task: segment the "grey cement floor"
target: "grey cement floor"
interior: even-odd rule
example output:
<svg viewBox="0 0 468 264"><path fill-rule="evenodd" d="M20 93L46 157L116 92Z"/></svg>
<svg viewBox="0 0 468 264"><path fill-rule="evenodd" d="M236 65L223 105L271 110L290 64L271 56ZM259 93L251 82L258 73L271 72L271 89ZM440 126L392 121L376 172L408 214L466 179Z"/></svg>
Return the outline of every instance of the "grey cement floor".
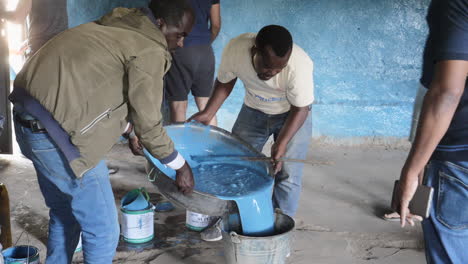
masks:
<svg viewBox="0 0 468 264"><path fill-rule="evenodd" d="M308 159L313 163L321 163L321 165L306 164L303 181L303 188L293 241L293 251L287 263L305 264L316 263L415 263L425 263L421 230L419 225L403 229L396 222L387 222L379 218L388 208L393 182L397 178L407 152L406 148L374 147L341 147L311 143ZM155 218L155 241L144 250L129 250L120 245L113 263L191 263L195 264L224 263L221 243L201 241L198 233L185 230L185 210L180 208L170 213L156 213ZM48 210L44 204L31 163L18 155L16 156L0 156L0 181L6 184L10 193L13 235L14 242L24 232L18 244L32 244L40 249L41 258L45 257L47 232ZM125 192L138 187L145 187L149 190L153 201L161 199L152 185L146 179L144 172L144 158L133 156L124 145L116 145L108 157L109 163L120 167L120 171L111 177L117 205ZM77 253L74 258L74 263L82 263L82 253Z"/></svg>

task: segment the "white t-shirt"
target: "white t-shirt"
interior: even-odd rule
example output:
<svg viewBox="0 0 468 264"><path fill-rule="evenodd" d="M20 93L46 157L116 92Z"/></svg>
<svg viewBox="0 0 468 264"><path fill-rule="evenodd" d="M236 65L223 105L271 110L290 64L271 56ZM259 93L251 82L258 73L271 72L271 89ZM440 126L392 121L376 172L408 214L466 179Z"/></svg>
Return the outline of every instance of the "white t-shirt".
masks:
<svg viewBox="0 0 468 264"><path fill-rule="evenodd" d="M312 104L314 100L313 67L313 62L303 49L294 44L288 64L282 71L270 79L266 81L259 79L252 63L252 57L251 48L254 46L256 34L252 33L245 33L231 40L225 48L223 52L220 68L219 66L217 79L222 83L227 83L238 77L243 83L246 90L244 102L247 106L261 111L267 114L280 114L289 111L291 105L298 107L303 107Z"/></svg>

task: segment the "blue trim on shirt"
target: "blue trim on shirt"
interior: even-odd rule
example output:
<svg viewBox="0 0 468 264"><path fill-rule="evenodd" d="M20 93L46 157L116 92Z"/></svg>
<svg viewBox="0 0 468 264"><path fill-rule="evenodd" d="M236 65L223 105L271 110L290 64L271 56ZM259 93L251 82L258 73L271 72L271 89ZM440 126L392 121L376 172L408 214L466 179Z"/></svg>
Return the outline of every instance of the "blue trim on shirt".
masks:
<svg viewBox="0 0 468 264"><path fill-rule="evenodd" d="M256 94L252 93L251 91L247 91L250 95L259 100L263 102L275 102L284 101L288 98L284 97L275 97L265 98Z"/></svg>
<svg viewBox="0 0 468 264"><path fill-rule="evenodd" d="M468 150L468 145L455 145L451 146L445 145L440 145L435 149L438 151L443 151L452 152L457 151Z"/></svg>

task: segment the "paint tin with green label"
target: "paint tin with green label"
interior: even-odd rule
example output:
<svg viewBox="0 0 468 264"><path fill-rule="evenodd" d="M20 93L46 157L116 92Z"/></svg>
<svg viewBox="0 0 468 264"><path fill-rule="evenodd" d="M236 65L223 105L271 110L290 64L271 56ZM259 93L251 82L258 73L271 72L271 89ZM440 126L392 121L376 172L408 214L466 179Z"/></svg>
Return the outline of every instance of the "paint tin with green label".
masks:
<svg viewBox="0 0 468 264"><path fill-rule="evenodd" d="M187 210L186 213L186 227L191 230L196 231L201 231L208 227L211 223L213 221L214 217L211 216L198 213Z"/></svg>
<svg viewBox="0 0 468 264"><path fill-rule="evenodd" d="M136 211L128 210L121 208L121 230L124 241L135 244L140 243L144 243L149 241L153 239L154 235L154 207L151 203L146 209Z"/></svg>

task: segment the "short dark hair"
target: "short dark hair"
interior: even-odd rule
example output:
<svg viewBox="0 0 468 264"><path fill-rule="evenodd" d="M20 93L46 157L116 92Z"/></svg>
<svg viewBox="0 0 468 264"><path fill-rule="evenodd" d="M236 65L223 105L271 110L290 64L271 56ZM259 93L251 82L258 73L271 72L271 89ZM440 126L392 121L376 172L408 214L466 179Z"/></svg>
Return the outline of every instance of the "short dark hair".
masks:
<svg viewBox="0 0 468 264"><path fill-rule="evenodd" d="M149 7L156 19L162 18L167 24L174 26L178 26L181 22L183 16L185 12L189 12L194 15L193 9L187 0L150 0Z"/></svg>
<svg viewBox="0 0 468 264"><path fill-rule="evenodd" d="M256 37L255 44L258 49L262 52L266 51L265 50L266 46L271 46L271 47L277 56L281 57L285 56L292 47L293 43L292 37L289 31L285 28L281 26L277 25L269 25L262 28L258 33Z"/></svg>

